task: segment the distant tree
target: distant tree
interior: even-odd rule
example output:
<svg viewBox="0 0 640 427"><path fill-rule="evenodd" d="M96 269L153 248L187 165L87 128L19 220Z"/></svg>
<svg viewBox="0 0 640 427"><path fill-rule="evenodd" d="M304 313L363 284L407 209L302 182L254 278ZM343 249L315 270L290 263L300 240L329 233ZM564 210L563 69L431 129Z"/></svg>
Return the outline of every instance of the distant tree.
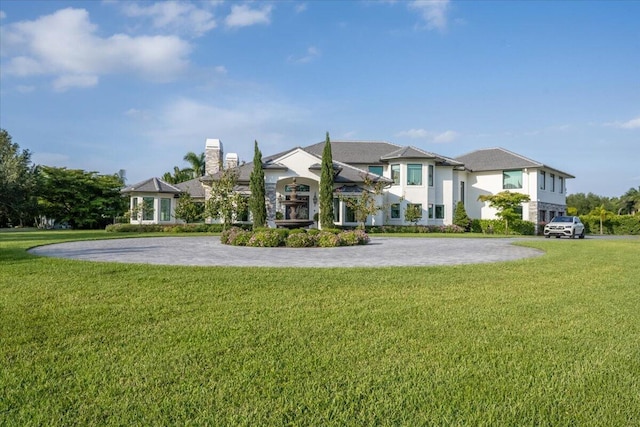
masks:
<svg viewBox="0 0 640 427"><path fill-rule="evenodd" d="M195 202L189 193L182 193L178 199L177 204L175 210L175 218L183 220L187 223L190 223L199 221L203 219L204 211L204 204L200 202Z"/></svg>
<svg viewBox="0 0 640 427"><path fill-rule="evenodd" d="M591 213L589 214L595 216L599 219L600 231L600 235L604 234L603 233L603 224L605 220L613 214L613 213L609 211L606 209L604 204L589 212Z"/></svg>
<svg viewBox="0 0 640 427"><path fill-rule="evenodd" d="M515 192L504 191L496 194L482 195L478 197L478 201L489 202L489 205L497 210L497 216L505 221L505 234L509 234L509 222L518 219L520 216L517 211L523 202L527 202L531 199L528 195Z"/></svg>
<svg viewBox="0 0 640 427"><path fill-rule="evenodd" d="M321 168L320 191L320 227L326 229L334 227L333 197L334 175L331 146L329 132L327 132L322 157Z"/></svg>
<svg viewBox="0 0 640 427"><path fill-rule="evenodd" d="M193 170L189 168L181 169L177 166L174 166L173 175L171 172L167 172L161 177L164 181L171 184L175 184L187 181L193 178L193 174L194 174Z"/></svg>
<svg viewBox="0 0 640 427"><path fill-rule="evenodd" d="M13 143L11 135L5 129L0 129L0 228L9 225L23 225L27 222L34 223L34 218L37 214L37 200L36 196L37 182L37 168L31 163L31 154L29 150L21 150L17 143Z"/></svg>
<svg viewBox="0 0 640 427"><path fill-rule="evenodd" d="M200 177L205 175L205 165L206 167L205 153L197 154L193 152L188 152L183 159L189 163L191 167L188 169L193 173L191 178L195 178Z"/></svg>
<svg viewBox="0 0 640 427"><path fill-rule="evenodd" d="M121 178L117 174L109 175L100 175L95 172L88 172L83 170L44 166L40 167L39 182L40 190L38 199L41 212L44 216L57 222L66 222L74 228L102 228L113 221L115 217L120 215L125 211L127 202L120 192L123 185Z"/></svg>
<svg viewBox="0 0 640 427"><path fill-rule="evenodd" d="M471 220L468 216L463 202L459 201L456 206L454 215L453 224L458 226L466 230L469 230L471 224Z"/></svg>
<svg viewBox="0 0 640 427"><path fill-rule="evenodd" d="M618 214L627 214L634 215L640 211L640 186L637 188L632 188L628 190L625 194L620 197L619 202Z"/></svg>
<svg viewBox="0 0 640 427"><path fill-rule="evenodd" d="M219 179L212 181L211 195L205 205L205 215L214 219L221 219L224 231L228 225L233 223L234 218L240 213L246 211L246 198L240 193L236 191L236 187L238 178L238 173L237 169L225 169L221 174Z"/></svg>
<svg viewBox="0 0 640 427"><path fill-rule="evenodd" d="M249 206L251 214L253 218L253 229L265 226L267 213L266 214L265 191L265 179L262 161L262 154L259 149L257 141L254 141L254 148L253 169L250 178L250 189Z"/></svg>
<svg viewBox="0 0 640 427"><path fill-rule="evenodd" d="M580 193L572 194L567 196L566 201L567 206L570 207L576 208L577 215L586 215L595 209L602 205L604 205L606 209L612 211L615 209L615 205L611 198L599 196L590 192L589 194Z"/></svg>
<svg viewBox="0 0 640 427"><path fill-rule="evenodd" d="M418 222L422 217L422 207L418 204L407 204L404 214L404 218L406 222L414 223L412 224L416 227Z"/></svg>

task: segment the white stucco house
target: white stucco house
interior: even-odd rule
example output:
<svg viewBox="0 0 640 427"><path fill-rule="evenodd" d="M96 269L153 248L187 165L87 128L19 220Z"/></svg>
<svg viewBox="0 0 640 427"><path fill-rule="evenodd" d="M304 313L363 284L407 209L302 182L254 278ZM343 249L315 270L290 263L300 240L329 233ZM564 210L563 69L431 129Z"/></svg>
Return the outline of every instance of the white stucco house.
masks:
<svg viewBox="0 0 640 427"><path fill-rule="evenodd" d="M334 217L336 225L348 226L357 224L353 214L343 200L344 196L366 191L365 177L374 182L383 181L386 187L383 194L378 196L379 204L386 207L366 221L368 225L408 225L404 218L404 212L410 204L418 205L422 215L418 225L451 225L457 201L462 201L470 218L493 219L496 212L485 203L478 201L478 195L493 194L506 190L529 194L531 201L523 204L522 219L536 223L545 222L557 215L563 215L566 209L566 181L575 176L501 148L482 149L453 158L409 146L403 146L381 141L331 141L335 175L334 182ZM206 173L203 177L173 185L156 178L152 178L122 189L130 198L130 208L135 212L141 204L154 207L130 221L137 223L175 223L174 211L180 193L189 193L193 198L204 202L210 194L212 181L219 178L222 168L239 168L238 191L247 192L253 163L239 164L237 155L231 153L224 157L222 141L208 138L205 143ZM297 198L303 202L297 217L312 219L319 210L319 191L321 158L325 142L303 147L295 147L279 153L263 157L266 191L268 220L273 223L279 211L284 219L289 219L284 201L289 199L294 178L297 185Z"/></svg>

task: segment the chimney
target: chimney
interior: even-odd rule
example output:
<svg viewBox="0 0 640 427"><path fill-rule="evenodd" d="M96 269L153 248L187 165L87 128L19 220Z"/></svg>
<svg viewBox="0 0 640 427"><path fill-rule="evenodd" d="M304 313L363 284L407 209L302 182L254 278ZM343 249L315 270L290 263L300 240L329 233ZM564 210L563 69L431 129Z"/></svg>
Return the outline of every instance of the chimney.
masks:
<svg viewBox="0 0 640 427"><path fill-rule="evenodd" d="M238 166L239 162L239 158L237 153L228 153L225 157L225 168L228 169L234 168Z"/></svg>
<svg viewBox="0 0 640 427"><path fill-rule="evenodd" d="M222 165L223 151L223 147L222 143L219 139L215 139L207 138L205 146L205 175L212 175L220 171Z"/></svg>

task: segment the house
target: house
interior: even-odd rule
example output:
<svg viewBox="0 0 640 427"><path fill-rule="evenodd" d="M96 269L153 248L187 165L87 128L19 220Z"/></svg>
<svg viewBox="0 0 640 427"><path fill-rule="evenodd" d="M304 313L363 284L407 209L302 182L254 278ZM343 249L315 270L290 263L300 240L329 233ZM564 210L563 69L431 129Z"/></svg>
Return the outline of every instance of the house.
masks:
<svg viewBox="0 0 640 427"><path fill-rule="evenodd" d="M486 203L478 201L478 195L498 193L505 190L521 192L530 195L531 201L523 204L522 219L537 223L546 221L566 211L566 180L574 177L567 173L501 148L482 149L454 158L445 156L410 146L402 146L382 141L331 141L334 172L334 219L337 226L357 225L355 215L344 199L349 196L358 197L371 183L382 182L385 187L383 193L376 196L376 202L384 209L366 219L368 225L407 225L404 214L409 205L416 205L422 216L417 224L428 225L451 225L456 204L461 200L471 218L494 219L497 212ZM203 202L209 198L212 182L218 179L225 168L238 168L238 190L248 194L252 163L239 164L237 155L231 153L224 157L222 141L208 138L205 144L206 173L203 177L173 185L154 177L122 190L131 200L132 221L136 223L175 223L174 211L179 195L185 192ZM276 218L290 219L290 212L286 208L295 184L295 197L299 204L297 218L312 220L319 211L318 203L322 152L325 142L303 147L296 147L263 158L268 223L273 226Z"/></svg>

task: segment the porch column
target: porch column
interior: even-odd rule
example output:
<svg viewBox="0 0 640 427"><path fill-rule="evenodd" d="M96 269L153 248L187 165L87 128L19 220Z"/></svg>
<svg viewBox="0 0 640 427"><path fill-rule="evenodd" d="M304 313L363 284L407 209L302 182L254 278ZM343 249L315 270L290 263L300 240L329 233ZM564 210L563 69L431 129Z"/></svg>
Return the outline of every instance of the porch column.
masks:
<svg viewBox="0 0 640 427"><path fill-rule="evenodd" d="M275 222L276 216L276 182L266 182L265 185L266 206L267 216L267 226L270 228L276 228Z"/></svg>

